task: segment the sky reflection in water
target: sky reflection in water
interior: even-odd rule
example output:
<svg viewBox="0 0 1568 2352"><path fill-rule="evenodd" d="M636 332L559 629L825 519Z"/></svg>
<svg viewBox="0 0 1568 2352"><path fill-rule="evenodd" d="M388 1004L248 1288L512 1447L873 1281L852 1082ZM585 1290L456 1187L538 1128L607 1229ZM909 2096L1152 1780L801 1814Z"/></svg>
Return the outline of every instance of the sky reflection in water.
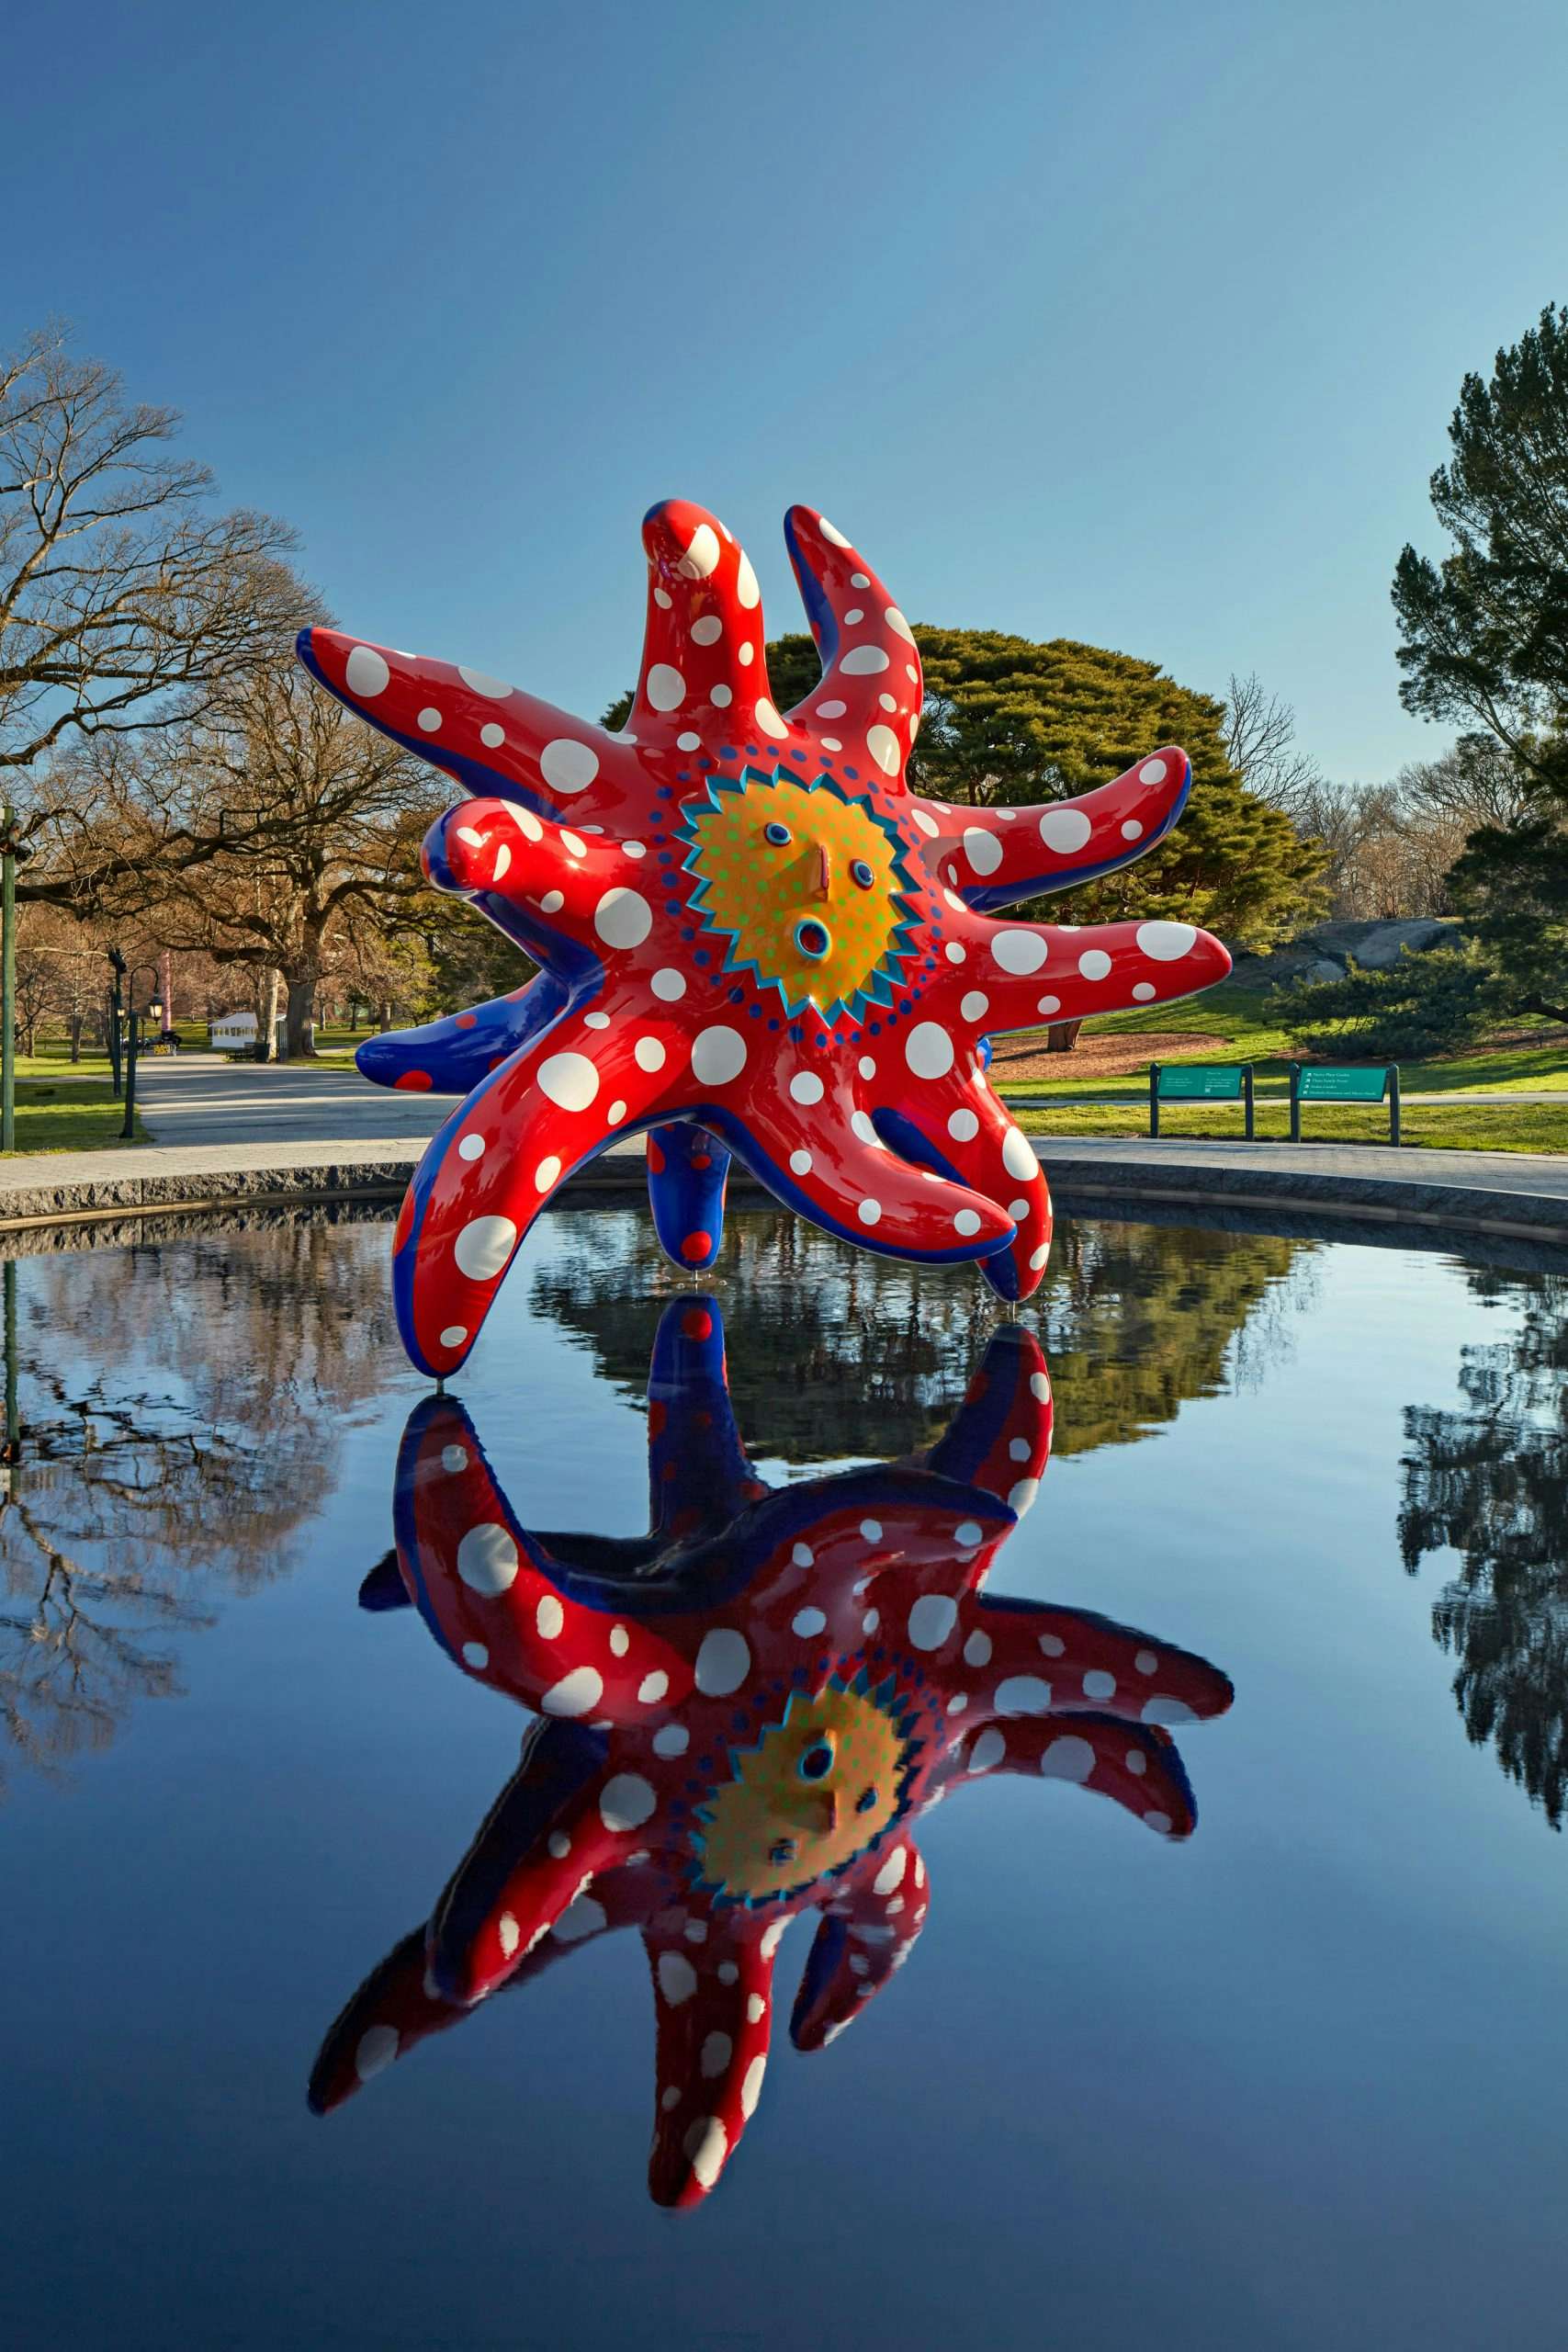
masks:
<svg viewBox="0 0 1568 2352"><path fill-rule="evenodd" d="M999 1341L1012 1404L983 1446L964 1395L998 1327L970 1282L862 1260L783 1218L738 1219L716 1277L743 1465L724 1447L692 1478L690 1544L748 1508L756 1697L790 1703L790 1612L776 1573L810 1518L877 1519L857 1482L962 1474L1006 1518L1000 1448L1039 1447L1023 1349L1042 1344L1055 1385L1053 1464L1028 1514L997 1532L990 1602L1101 1614L1231 1678L1235 1710L1179 1734L1202 1818L1192 1840L1146 1835L1148 1767L1185 1787L1168 1733L1118 1725L1124 1661L1077 1659L1078 1725L999 1710L979 1676L943 1753L964 1773L985 1726L1020 1747L987 1785L919 1822L932 1907L894 1999L871 1999L910 1939L874 1887L924 1800L919 1776L868 1868L828 1879L829 1954L791 1928L778 1960L808 2063L779 2026L744 2150L751 1981L720 2018L718 1980L660 2012L660 2089L679 2088L653 2184L715 2193L674 2222L645 2201L651 1992L634 1939L599 1933L537 1945L522 1997L484 2003L321 2124L302 2100L311 2057L346 1994L424 1912L455 1923L434 1971L506 1965L521 1815L474 1834L516 1771L527 1673L453 1671L409 1610L361 1610L404 1582L387 1555L400 1435L425 1386L401 1366L385 1310L382 1227L143 1235L137 1247L23 1259L14 1277L23 1460L0 1525L0 1832L17 1925L6 1939L5 2206L26 2256L12 2297L21 2344L791 2344L886 2337L1101 2344L1456 2346L1555 2341L1562 2292L1562 1853L1567 1280L1393 1250L1111 1222L1067 1224L1024 1340ZM649 1357L672 1291L633 1215L553 1219L528 1290L502 1308L460 1392L498 1521L538 1539L567 1583L648 1567ZM930 1559L880 1569L837 1650L874 1691L939 1662L908 1639L913 1577L963 1593ZM690 1917L755 1942L775 1912L662 1885L637 1864L606 1905L685 1952ZM770 1781L726 1860L837 1834L838 1760L810 1822L781 1826ZM1060 1737L1086 1740L1111 1806L1017 1766ZM623 1620L690 1663L700 1609ZM604 1738L586 1715L550 1726L592 1787ZM693 1793L647 1751L634 1775L677 1812ZM726 2172L699 2135L708 2086L726 2118ZM446 1602L478 1606L447 1545Z"/></svg>

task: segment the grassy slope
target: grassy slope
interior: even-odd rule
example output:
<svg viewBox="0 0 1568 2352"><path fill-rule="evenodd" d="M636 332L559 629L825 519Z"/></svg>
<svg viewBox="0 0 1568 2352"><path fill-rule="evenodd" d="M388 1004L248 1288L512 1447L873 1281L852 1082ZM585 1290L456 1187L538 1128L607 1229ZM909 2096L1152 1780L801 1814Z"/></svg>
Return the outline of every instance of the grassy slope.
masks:
<svg viewBox="0 0 1568 2352"><path fill-rule="evenodd" d="M123 1114L123 1103L113 1100L107 1082L74 1083L67 1087L17 1081L16 1105L17 1150L14 1157L40 1153L95 1149L118 1146ZM149 1140L138 1119L136 1141Z"/></svg>

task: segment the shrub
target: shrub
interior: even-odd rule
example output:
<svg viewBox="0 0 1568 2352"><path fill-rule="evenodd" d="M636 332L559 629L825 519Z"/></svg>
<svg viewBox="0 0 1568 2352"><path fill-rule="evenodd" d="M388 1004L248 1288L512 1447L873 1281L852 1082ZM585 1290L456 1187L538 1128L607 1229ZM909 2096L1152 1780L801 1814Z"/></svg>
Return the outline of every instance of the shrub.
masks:
<svg viewBox="0 0 1568 2352"><path fill-rule="evenodd" d="M1352 963L1341 980L1303 980L1274 989L1269 1001L1269 1013L1297 1044L1309 1051L1374 1059L1414 1058L1453 1050L1473 1040L1498 1017L1495 975L1480 949L1469 942L1457 948L1416 955L1404 948L1396 966L1385 970L1367 970Z"/></svg>

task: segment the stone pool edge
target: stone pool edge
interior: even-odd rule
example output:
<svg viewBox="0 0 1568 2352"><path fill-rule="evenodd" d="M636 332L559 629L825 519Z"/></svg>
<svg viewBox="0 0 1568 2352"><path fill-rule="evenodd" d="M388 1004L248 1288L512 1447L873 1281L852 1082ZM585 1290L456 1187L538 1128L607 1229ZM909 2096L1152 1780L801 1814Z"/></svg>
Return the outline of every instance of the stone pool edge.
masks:
<svg viewBox="0 0 1568 2352"><path fill-rule="evenodd" d="M1395 1169L1317 1165L1259 1164L1259 1148L1210 1147L1199 1159L1189 1148L1137 1149L1122 1141L1085 1149L1063 1138L1035 1142L1061 1206L1112 1199L1202 1208L1297 1210L1520 1238L1568 1245L1568 1160L1554 1160L1544 1182L1529 1181L1530 1163L1507 1154L1463 1156L1491 1165L1442 1175L1413 1171L1404 1154ZM27 1183L14 1161L0 1193L0 1234L135 1216L399 1198L423 1150L423 1141L372 1156L343 1151L284 1150L265 1164L161 1168L57 1183ZM641 1189L640 1139L603 1155L570 1182L570 1194L633 1193ZM732 1184L738 1198L770 1197L739 1167Z"/></svg>

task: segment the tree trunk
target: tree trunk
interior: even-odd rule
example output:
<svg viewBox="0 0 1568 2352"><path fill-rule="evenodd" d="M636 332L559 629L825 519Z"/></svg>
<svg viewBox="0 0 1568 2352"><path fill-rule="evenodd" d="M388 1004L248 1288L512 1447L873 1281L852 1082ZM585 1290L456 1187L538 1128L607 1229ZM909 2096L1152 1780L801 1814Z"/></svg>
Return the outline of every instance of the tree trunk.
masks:
<svg viewBox="0 0 1568 2352"><path fill-rule="evenodd" d="M69 1019L70 1053L69 1057L71 1064L78 1064L82 1057L82 1042L84 1016L80 1011L71 1012Z"/></svg>
<svg viewBox="0 0 1568 2352"><path fill-rule="evenodd" d="M269 969L266 976L266 987L264 993L264 1010L256 1048L258 1060L270 1063L276 1058L276 1039L281 978L276 969Z"/></svg>
<svg viewBox="0 0 1568 2352"><path fill-rule="evenodd" d="M288 978L286 1016L286 1057L290 1059L313 1057L315 1053L314 1035L315 1031L314 1006L317 976L313 972L308 977L294 976Z"/></svg>
<svg viewBox="0 0 1568 2352"><path fill-rule="evenodd" d="M1568 1023L1568 1007L1555 1005L1538 996L1520 1001L1520 1010L1558 1023Z"/></svg>
<svg viewBox="0 0 1568 2352"><path fill-rule="evenodd" d="M378 1028L384 1033L389 1032L393 1028L394 1008L389 998L383 997L380 1006Z"/></svg>
<svg viewBox="0 0 1568 2352"><path fill-rule="evenodd" d="M1047 1053L1068 1053L1075 1048L1082 1023L1080 1019L1050 1023L1047 1030L1046 1049Z"/></svg>

